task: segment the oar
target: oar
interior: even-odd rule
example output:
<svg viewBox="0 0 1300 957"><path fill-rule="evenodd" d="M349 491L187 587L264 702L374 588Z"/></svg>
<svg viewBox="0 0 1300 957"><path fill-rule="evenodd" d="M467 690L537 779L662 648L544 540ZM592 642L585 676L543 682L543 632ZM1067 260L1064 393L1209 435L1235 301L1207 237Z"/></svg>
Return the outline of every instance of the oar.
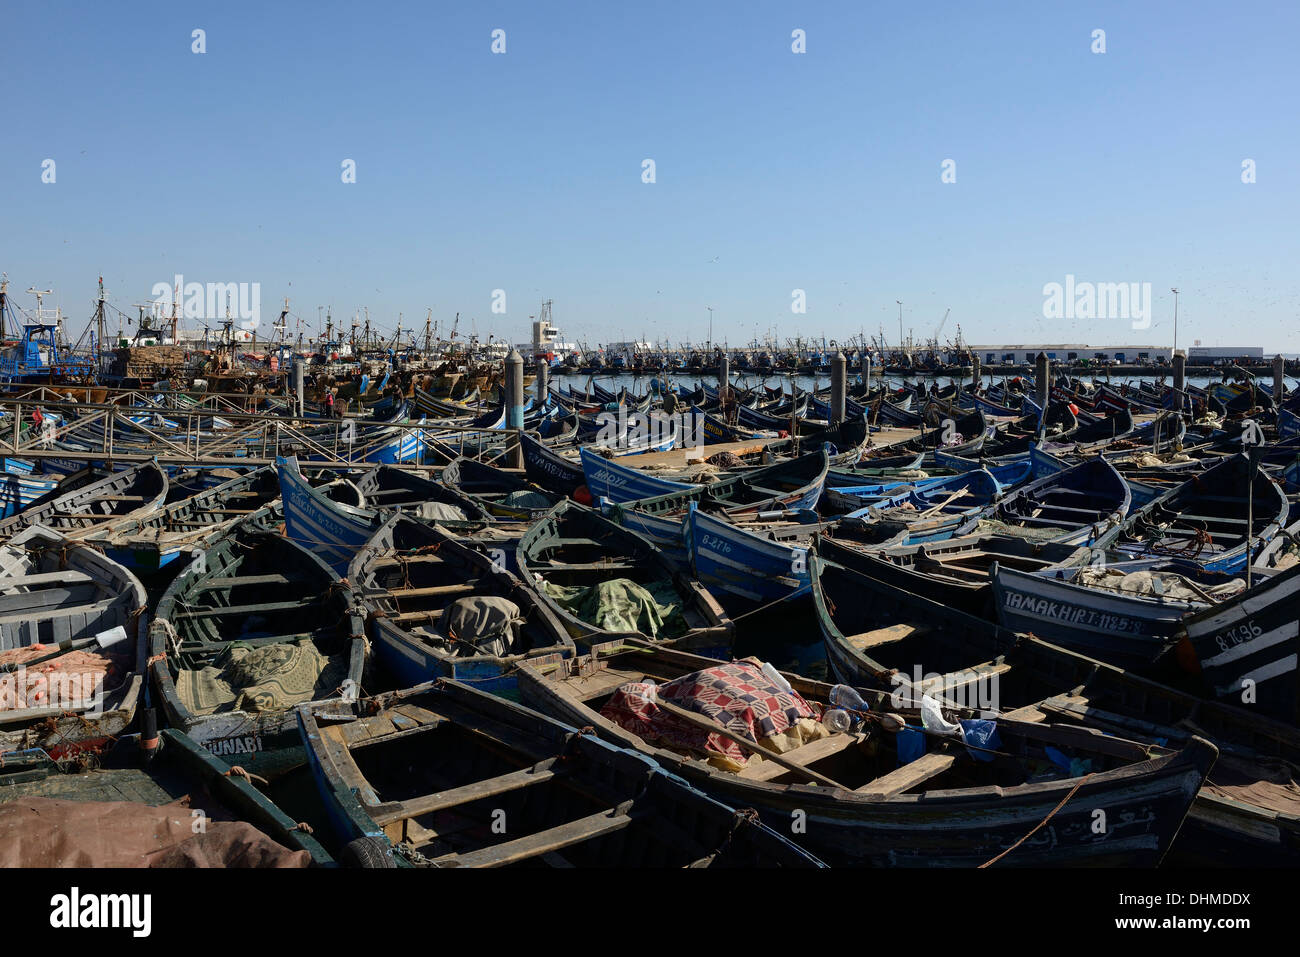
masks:
<svg viewBox="0 0 1300 957"><path fill-rule="evenodd" d="M847 790L851 790L843 785L807 767L785 758L779 754L764 748L745 736L728 730L711 720L657 697L653 701L658 707L696 727L722 735L745 748L794 772L808 776L826 785Z"/></svg>
<svg viewBox="0 0 1300 957"><path fill-rule="evenodd" d="M958 498L967 493L965 489L959 489L951 494L943 501L920 513L917 518L924 518L945 507Z"/></svg>
<svg viewBox="0 0 1300 957"><path fill-rule="evenodd" d="M56 658L70 651L80 650L93 646L103 649L107 649L120 642L125 641L128 637L125 630L122 626L117 626L88 638L75 640L65 640L59 643L53 652L27 661L18 666L4 666L0 671L11 672L17 667L28 668Z"/></svg>

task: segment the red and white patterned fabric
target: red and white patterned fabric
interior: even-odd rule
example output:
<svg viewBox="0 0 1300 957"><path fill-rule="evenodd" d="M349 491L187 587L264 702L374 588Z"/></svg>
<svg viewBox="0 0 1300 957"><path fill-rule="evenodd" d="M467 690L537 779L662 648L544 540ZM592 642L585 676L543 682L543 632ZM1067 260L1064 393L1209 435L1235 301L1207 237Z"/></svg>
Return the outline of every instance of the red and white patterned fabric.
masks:
<svg viewBox="0 0 1300 957"><path fill-rule="evenodd" d="M659 743L674 750L721 754L739 766L747 763L750 752L724 736L694 726L656 706L656 696L707 717L727 729L756 742L781 735L803 718L817 720L817 712L796 692L787 692L765 677L759 665L745 659L696 672L659 686L633 681L618 688L601 710L601 715L648 741Z"/></svg>

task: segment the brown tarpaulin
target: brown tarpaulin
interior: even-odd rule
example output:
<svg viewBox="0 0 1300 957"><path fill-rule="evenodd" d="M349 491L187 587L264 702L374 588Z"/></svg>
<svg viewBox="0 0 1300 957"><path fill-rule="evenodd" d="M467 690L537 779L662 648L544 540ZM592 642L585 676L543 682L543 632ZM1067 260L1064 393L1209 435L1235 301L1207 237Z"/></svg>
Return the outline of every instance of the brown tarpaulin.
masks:
<svg viewBox="0 0 1300 957"><path fill-rule="evenodd" d="M158 808L132 802L81 802L42 798L28 798L0 805L0 867L307 867L311 861L307 851L290 851L247 823L210 820L194 816L186 798Z"/></svg>

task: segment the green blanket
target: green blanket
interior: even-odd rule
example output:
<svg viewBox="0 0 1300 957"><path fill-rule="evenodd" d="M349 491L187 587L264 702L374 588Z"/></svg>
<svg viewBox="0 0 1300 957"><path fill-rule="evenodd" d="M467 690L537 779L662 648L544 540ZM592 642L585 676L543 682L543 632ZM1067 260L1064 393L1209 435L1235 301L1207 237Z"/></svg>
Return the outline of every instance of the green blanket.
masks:
<svg viewBox="0 0 1300 957"><path fill-rule="evenodd" d="M681 598L670 581L655 581L644 586L620 577L589 586L566 586L543 582L544 590L556 603L579 619L605 631L618 632L637 632L650 637L675 638L689 629L681 610Z"/></svg>
<svg viewBox="0 0 1300 957"><path fill-rule="evenodd" d="M196 670L180 670L176 679L177 694L184 705L194 714L222 713L232 711L256 712L284 709L300 703L330 697L347 677L348 655L343 653L328 657L322 654L308 638L296 641L251 648L236 643L212 665Z"/></svg>

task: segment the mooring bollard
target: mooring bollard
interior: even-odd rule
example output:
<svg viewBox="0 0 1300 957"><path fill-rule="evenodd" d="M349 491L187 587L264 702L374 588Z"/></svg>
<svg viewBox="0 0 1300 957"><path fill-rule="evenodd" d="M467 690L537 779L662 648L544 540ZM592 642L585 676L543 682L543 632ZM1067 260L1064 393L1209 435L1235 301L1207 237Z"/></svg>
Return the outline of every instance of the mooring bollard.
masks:
<svg viewBox="0 0 1300 957"><path fill-rule="evenodd" d="M537 401L539 408L544 405L548 397L549 379L549 361L542 355L536 359L536 381L535 381Z"/></svg>
<svg viewBox="0 0 1300 957"><path fill-rule="evenodd" d="M515 444L510 454L512 468L523 468L522 446L517 442L524 425L524 413L523 360L517 350L512 348L505 361L505 402L507 413L507 428L515 432Z"/></svg>
<svg viewBox="0 0 1300 957"><path fill-rule="evenodd" d="M834 425L844 422L846 410L847 360L842 351L838 351L832 359L831 370L831 415L829 424Z"/></svg>

